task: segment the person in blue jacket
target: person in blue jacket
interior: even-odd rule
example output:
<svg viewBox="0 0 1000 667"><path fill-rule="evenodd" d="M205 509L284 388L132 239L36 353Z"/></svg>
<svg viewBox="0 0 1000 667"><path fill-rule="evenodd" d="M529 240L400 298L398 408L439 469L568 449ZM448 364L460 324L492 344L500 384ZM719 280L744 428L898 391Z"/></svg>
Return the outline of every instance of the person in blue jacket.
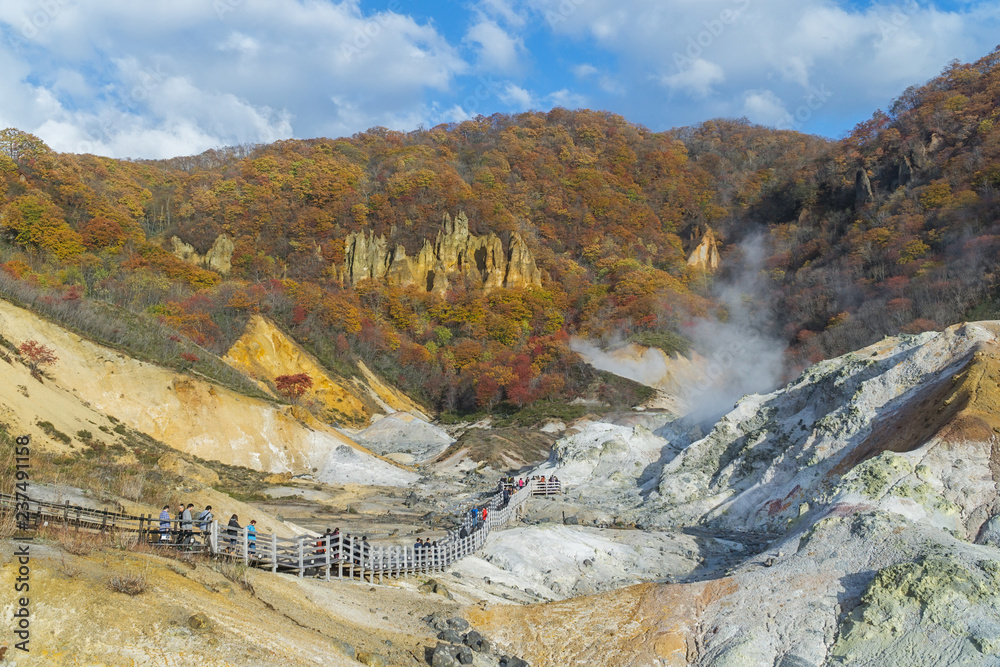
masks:
<svg viewBox="0 0 1000 667"><path fill-rule="evenodd" d="M159 516L159 523L160 543L168 543L170 540L170 531L171 525L170 508L169 504L163 507Z"/></svg>
<svg viewBox="0 0 1000 667"><path fill-rule="evenodd" d="M250 557L255 557L256 553L256 520L252 519L248 525L247 528L248 550Z"/></svg>

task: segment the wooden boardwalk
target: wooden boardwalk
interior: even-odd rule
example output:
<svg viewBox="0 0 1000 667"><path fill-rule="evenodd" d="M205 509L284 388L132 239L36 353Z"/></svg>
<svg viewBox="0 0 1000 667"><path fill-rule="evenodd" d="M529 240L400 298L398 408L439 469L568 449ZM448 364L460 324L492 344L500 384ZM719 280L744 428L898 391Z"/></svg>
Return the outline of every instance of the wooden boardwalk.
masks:
<svg viewBox="0 0 1000 667"><path fill-rule="evenodd" d="M561 494L561 483L531 479L520 489L508 485L466 513L461 525L441 539L428 543L425 547L372 544L355 535L337 535L281 537L272 534L249 531L247 526L231 531L215 519L205 531L199 529L197 519L192 520L194 529L183 543L177 541L181 533L179 521L172 519L168 528L150 514L138 516L33 500L24 496L0 494L0 515L15 511L19 526L37 529L46 525L60 526L64 529L81 530L104 533L136 533L139 540L156 547L197 552L208 552L215 556L241 561L249 566L277 572L293 573L300 577L317 576L326 580L346 578L378 583L387 578L440 572L456 561L480 549L490 533L518 520L531 497Z"/></svg>

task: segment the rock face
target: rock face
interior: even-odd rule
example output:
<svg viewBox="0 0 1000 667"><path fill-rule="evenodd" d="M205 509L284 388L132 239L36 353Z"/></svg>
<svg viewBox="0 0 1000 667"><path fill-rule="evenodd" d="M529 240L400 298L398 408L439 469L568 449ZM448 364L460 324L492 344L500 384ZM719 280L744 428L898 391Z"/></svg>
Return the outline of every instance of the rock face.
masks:
<svg viewBox="0 0 1000 667"><path fill-rule="evenodd" d="M908 518L961 534L966 540L975 540L982 527L999 509L994 428L1000 432L1000 385L1000 348L998 323L976 323L913 336L885 340L858 352L815 364L787 387L766 396L748 395L703 438L693 443L663 468L658 491L666 511L659 515L661 522L700 520L735 529L749 524L776 531L799 517L801 503L831 507L843 503L871 506L885 505Z"/></svg>
<svg viewBox="0 0 1000 667"><path fill-rule="evenodd" d="M697 246L687 260L687 264L693 268L699 269L713 274L718 269L720 261L720 256L718 248L718 242L712 230L708 228Z"/></svg>
<svg viewBox="0 0 1000 667"><path fill-rule="evenodd" d="M866 171L863 167L856 170L855 187L855 207L860 208L873 200L873 194L870 179Z"/></svg>
<svg viewBox="0 0 1000 667"><path fill-rule="evenodd" d="M667 409L679 414L687 413L692 406L687 393L687 387L704 386L708 383L709 360L693 351L685 355L678 354L668 355L659 348L642 346L635 343L620 343L604 349L584 338L572 336L569 343L570 349L595 368L612 373L658 390L654 407Z"/></svg>
<svg viewBox="0 0 1000 667"><path fill-rule="evenodd" d="M435 457L443 452L454 440L444 430L406 412L398 412L377 420L371 426L353 436L359 443L375 452L403 463L422 462Z"/></svg>
<svg viewBox="0 0 1000 667"><path fill-rule="evenodd" d="M510 574L522 588L529 587L546 598L561 599L610 590L647 581L660 580L668 576L687 575L698 568L699 543L695 537L679 533L611 529L544 523L539 525L511 528L491 535L481 553L474 556L503 571L492 575L493 581L500 583ZM474 571L477 564L473 562L462 566ZM544 548L524 549L526 543Z"/></svg>
<svg viewBox="0 0 1000 667"><path fill-rule="evenodd" d="M506 252L499 237L491 232L488 236L470 235L468 219L464 213L460 213L453 221L446 213L443 226L433 244L428 239L415 257L409 257L401 244L390 250L384 236L376 237L371 233L358 232L348 235L345 244L345 263L341 271L342 279L352 285L363 279L377 279L400 285L413 284L426 291L442 292L449 287L448 276L464 275L487 291L498 288L523 288L541 285L541 272L537 267L533 256L520 234L513 233Z"/></svg>
<svg viewBox="0 0 1000 667"><path fill-rule="evenodd" d="M37 421L47 421L66 435L89 429L96 440L109 444L114 442L111 429L119 422L186 453L267 472L314 473L318 480L331 483L368 483L404 486L415 482L417 476L357 445L348 437L304 413L245 395L206 381L127 357L119 352L92 343L1 299L0 313L8 340L37 340L57 350L60 360L45 384L35 381L24 366L7 366L7 383L0 390L0 414L13 431L28 433L43 447L57 451L72 451L38 427ZM101 425L111 433L97 430Z"/></svg>
<svg viewBox="0 0 1000 667"><path fill-rule="evenodd" d="M243 335L228 350L225 360L237 369L260 381L273 382L277 376L305 373L313 380L313 387L300 399L303 404L314 403L318 416L327 421L334 421L351 426L362 426L368 423L376 407L371 400L365 400L356 387L331 376L328 372L294 341L287 337L272 323L256 314L249 321Z"/></svg>
<svg viewBox="0 0 1000 667"><path fill-rule="evenodd" d="M563 483L573 488L586 487L588 494L630 492L645 485L655 486L664 460L672 459L676 451L669 441L654 434L640 424L632 427L584 420L576 424L575 431L556 441L549 462L535 469L532 473L547 476L555 472Z"/></svg>
<svg viewBox="0 0 1000 667"><path fill-rule="evenodd" d="M406 411L425 421L430 421L427 410L399 391L383 382L359 360L358 366L363 376L347 380L328 371L296 342L287 336L270 321L256 314L248 322L243 335L228 350L224 360L237 369L255 379L266 389L278 376L305 373L313 380L313 386L299 401L324 421L360 429L368 425L374 415Z"/></svg>
<svg viewBox="0 0 1000 667"><path fill-rule="evenodd" d="M204 256L197 253L192 245L186 243L176 236L170 238L174 255L178 258L206 269L215 271L223 275L227 275L232 267L231 261L235 246L232 240L227 235L221 234Z"/></svg>

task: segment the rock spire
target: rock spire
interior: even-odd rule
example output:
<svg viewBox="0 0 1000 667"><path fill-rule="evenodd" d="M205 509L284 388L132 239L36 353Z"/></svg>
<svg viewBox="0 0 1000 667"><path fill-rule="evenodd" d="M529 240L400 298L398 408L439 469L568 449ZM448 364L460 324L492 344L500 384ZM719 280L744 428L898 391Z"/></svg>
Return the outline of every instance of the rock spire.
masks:
<svg viewBox="0 0 1000 667"><path fill-rule="evenodd" d="M384 235L376 237L373 232L358 232L348 235L345 242L345 262L341 270L342 279L352 285L365 278L382 279L393 284L415 284L425 291L444 292L449 286L449 276L464 275L487 291L501 287L521 288L541 285L541 273L529 248L519 233L513 233L506 249L498 236L492 232L484 237L470 234L468 217L461 211L454 219L445 213L443 224L434 241L426 240L417 255L410 258L401 244L390 250Z"/></svg>

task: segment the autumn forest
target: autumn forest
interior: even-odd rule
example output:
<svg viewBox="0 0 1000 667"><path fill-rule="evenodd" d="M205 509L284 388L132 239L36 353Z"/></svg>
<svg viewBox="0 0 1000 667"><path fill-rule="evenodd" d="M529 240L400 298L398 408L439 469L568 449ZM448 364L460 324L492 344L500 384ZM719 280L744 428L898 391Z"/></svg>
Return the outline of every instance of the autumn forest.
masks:
<svg viewBox="0 0 1000 667"><path fill-rule="evenodd" d="M606 112L564 110L488 117L406 133L377 128L346 138L284 141L269 145L232 147L161 162L54 153L37 138L10 128L0 135L0 294L101 341L153 360L239 384L219 360L254 313L268 316L334 372L351 375L359 358L406 391L444 413L523 409L585 397L623 406L642 398L643 388L590 369L567 346L571 335L602 341L633 340L674 353L700 348L691 323L729 317L717 288L756 276L755 307L766 314L770 334L788 344L788 373L892 334L934 330L963 320L1000 318L996 265L1000 241L1000 51L972 64L954 63L928 84L915 86L839 141L723 119L657 134ZM350 233L370 232L413 256L441 230L443 219L465 212L472 235L496 234L506 249L519 234L540 270L541 284L487 289L456 274L443 291L378 279L344 280L345 244ZM719 241L721 265L714 273L687 260L709 230ZM199 258L210 256L220 236L232 241L224 269L177 255L178 242Z"/></svg>

